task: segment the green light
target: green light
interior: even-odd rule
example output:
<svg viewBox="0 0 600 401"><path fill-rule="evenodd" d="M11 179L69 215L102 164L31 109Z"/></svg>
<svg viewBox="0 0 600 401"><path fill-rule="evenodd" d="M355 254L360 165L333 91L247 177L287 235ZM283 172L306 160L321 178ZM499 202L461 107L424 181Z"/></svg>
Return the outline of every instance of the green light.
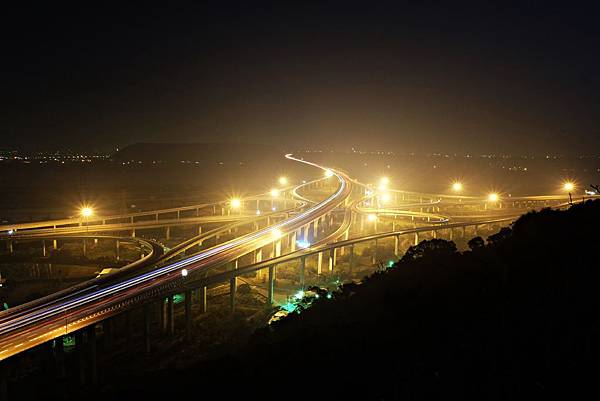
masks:
<svg viewBox="0 0 600 401"><path fill-rule="evenodd" d="M297 305L293 303L287 302L287 303L281 306L281 307L289 313L293 312L296 309Z"/></svg>
<svg viewBox="0 0 600 401"><path fill-rule="evenodd" d="M393 259L392 261L391 259L388 263L388 266L389 268L393 267L394 263Z"/></svg>
<svg viewBox="0 0 600 401"><path fill-rule="evenodd" d="M71 336L65 335L67 336L63 336L63 347L70 347L75 346L75 336Z"/></svg>
<svg viewBox="0 0 600 401"><path fill-rule="evenodd" d="M180 303L184 301L184 295L182 294L176 294L173 296L173 300L174 304L176 304Z"/></svg>
<svg viewBox="0 0 600 401"><path fill-rule="evenodd" d="M331 299L332 298L332 294L330 293L328 293L326 297L327 299Z"/></svg>
<svg viewBox="0 0 600 401"><path fill-rule="evenodd" d="M294 298L298 299L302 299L303 298L305 294L304 291L301 290L299 291L295 294Z"/></svg>

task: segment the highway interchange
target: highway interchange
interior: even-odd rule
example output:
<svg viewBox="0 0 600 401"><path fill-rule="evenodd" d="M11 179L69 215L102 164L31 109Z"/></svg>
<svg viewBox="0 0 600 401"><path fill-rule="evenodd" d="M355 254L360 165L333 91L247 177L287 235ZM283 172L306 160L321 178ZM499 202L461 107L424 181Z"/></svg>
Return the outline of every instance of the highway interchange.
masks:
<svg viewBox="0 0 600 401"><path fill-rule="evenodd" d="M337 252L352 248L355 244L387 238L396 238L395 254L399 253L398 240L401 236L414 235L416 242L420 233L438 232L495 223L507 224L529 209L547 206L560 207L568 206L566 195L511 198L492 202L487 199L440 194L421 194L390 189L378 190L354 180L347 173L297 158L288 154L289 161L310 165L326 177L283 189L281 198L288 196L285 206L258 214L248 206L237 212L226 211L227 202L191 206L119 216L96 217L85 220L80 218L1 226L0 238L7 240L57 238L61 236L99 237L101 233L129 232L134 237L136 230L214 223L220 226L198 234L169 250L153 241L143 241L150 250L143 258L117 273L89 280L55 294L0 312L0 360L94 324L129 309L141 306L178 291L191 290L212 284L232 282L234 292L236 277L264 269L269 269L269 301L273 301L273 278L275 266L291 260L301 260L302 270L307 257L318 255L320 272L322 254L329 255L328 267L332 270ZM409 221L414 226L382 232L359 233L349 239L350 227L387 219ZM221 243L217 240L219 235L250 224L252 230ZM318 188L331 191L324 197L316 201L304 193L311 188ZM457 207L459 212L452 217L440 209L446 206ZM222 272L216 269L233 261L238 269ZM249 254L253 254L251 263L239 267L237 261ZM262 193L252 201L258 205L271 199ZM214 214L200 216L198 211L212 207ZM215 244L203 249L199 247L211 238ZM262 259L262 249L271 248L270 256ZM179 216L184 209L196 215L186 217ZM342 216L337 226L332 223L334 215ZM317 229L327 224L329 230L321 234ZM473 211L468 205L485 205ZM174 212L178 218L169 217Z"/></svg>

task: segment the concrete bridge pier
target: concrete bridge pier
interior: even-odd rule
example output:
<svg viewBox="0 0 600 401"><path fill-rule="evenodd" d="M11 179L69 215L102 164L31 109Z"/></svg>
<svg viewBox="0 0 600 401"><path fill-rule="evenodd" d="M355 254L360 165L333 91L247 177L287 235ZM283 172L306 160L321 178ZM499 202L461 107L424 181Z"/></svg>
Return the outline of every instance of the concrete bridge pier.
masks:
<svg viewBox="0 0 600 401"><path fill-rule="evenodd" d="M201 313L206 313L207 311L207 288L206 286L202 286L199 290L199 301L201 305Z"/></svg>
<svg viewBox="0 0 600 401"><path fill-rule="evenodd" d="M374 248L372 254L372 265L375 265L377 261L377 255L378 241L376 238L374 241Z"/></svg>
<svg viewBox="0 0 600 401"><path fill-rule="evenodd" d="M394 255L398 258L400 257L399 252L400 237L401 236L398 235L394 236Z"/></svg>
<svg viewBox="0 0 600 401"><path fill-rule="evenodd" d="M45 257L47 255L46 246L45 240L42 240L42 256Z"/></svg>
<svg viewBox="0 0 600 401"><path fill-rule="evenodd" d="M103 326L103 335L104 349L108 351L112 349L114 342L114 318L110 317L111 318L106 319L102 322Z"/></svg>
<svg viewBox="0 0 600 401"><path fill-rule="evenodd" d="M331 248L329 253L328 264L329 272L332 272L334 267L336 263L336 248Z"/></svg>
<svg viewBox="0 0 600 401"><path fill-rule="evenodd" d="M299 273L299 281L301 289L304 289L305 283L305 273L306 257L304 256L300 258Z"/></svg>
<svg viewBox="0 0 600 401"><path fill-rule="evenodd" d="M167 308L167 332L170 337L174 334L174 297L173 295L169 295L168 299Z"/></svg>
<svg viewBox="0 0 600 401"><path fill-rule="evenodd" d="M419 233L417 232L415 232L414 237L414 244L415 246L418 245L419 241Z"/></svg>
<svg viewBox="0 0 600 401"><path fill-rule="evenodd" d="M268 285L267 287L268 291L268 295L267 300L269 305L272 305L274 302L274 292L275 288L274 284L275 276L275 268L276 266L274 264L269 266L268 271Z"/></svg>
<svg viewBox="0 0 600 401"><path fill-rule="evenodd" d="M66 374L65 365L64 342L64 337L60 335L55 341L55 355L54 353L55 364L54 362L55 368L56 378L61 379L65 378Z"/></svg>
<svg viewBox="0 0 600 401"><path fill-rule="evenodd" d="M148 354L151 350L151 338L150 340L151 328L152 317L151 310L151 304L145 304L144 307L144 338L145 352Z"/></svg>
<svg viewBox="0 0 600 401"><path fill-rule="evenodd" d="M323 252L319 252L317 258L317 275L320 275L322 272L322 266L323 256Z"/></svg>
<svg viewBox="0 0 600 401"><path fill-rule="evenodd" d="M95 323L87 327L87 337L89 361L89 371L90 381L93 386L96 386L98 382L97 369L97 355L96 332L96 328Z"/></svg>
<svg viewBox="0 0 600 401"><path fill-rule="evenodd" d="M115 256L117 261L120 260L120 242L117 238L116 243L116 247Z"/></svg>
<svg viewBox="0 0 600 401"><path fill-rule="evenodd" d="M186 339L188 342L191 338L191 334L192 304L192 292L188 290L188 291L185 292L185 331Z"/></svg>
<svg viewBox="0 0 600 401"><path fill-rule="evenodd" d="M235 308L235 300L237 289L237 277L232 277L230 280L230 312L234 312ZM237 270L238 266L238 259L236 259L233 264L233 270Z"/></svg>
<svg viewBox="0 0 600 401"><path fill-rule="evenodd" d="M53 241L53 250L57 250L57 241L55 238Z"/></svg>
<svg viewBox="0 0 600 401"><path fill-rule="evenodd" d="M349 274L351 277L353 268L354 262L354 256L355 258L354 251L354 245L350 245L349 250Z"/></svg>
<svg viewBox="0 0 600 401"><path fill-rule="evenodd" d="M171 231L169 226L168 225L165 229L165 236L166 240L170 240L171 236L170 235L170 231Z"/></svg>
<svg viewBox="0 0 600 401"><path fill-rule="evenodd" d="M82 329L75 332L75 337L77 360L77 364L79 376L79 381L81 385L84 385L86 380L85 363L84 338Z"/></svg>
<svg viewBox="0 0 600 401"><path fill-rule="evenodd" d="M297 234L295 230L294 232L290 234L290 252L294 252L296 249Z"/></svg>

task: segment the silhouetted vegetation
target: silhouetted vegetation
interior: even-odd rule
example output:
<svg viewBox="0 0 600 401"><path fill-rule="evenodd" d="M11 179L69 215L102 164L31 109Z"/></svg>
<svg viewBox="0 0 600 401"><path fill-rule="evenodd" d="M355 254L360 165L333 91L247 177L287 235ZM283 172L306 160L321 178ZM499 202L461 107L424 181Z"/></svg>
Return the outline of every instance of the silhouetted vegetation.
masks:
<svg viewBox="0 0 600 401"><path fill-rule="evenodd" d="M565 211L545 210L524 215L510 227L490 236L485 245L480 237L469 241L470 250L459 254L453 242L436 239L411 247L400 261L387 271L374 274L360 285L345 285L330 299L321 295L309 308L258 331L242 349L230 356L183 371L165 371L131 382L128 378L111 389L119 396L147 394L157 395L162 391L171 396L183 389L197 388L198 395L220 392L227 398L239 393L262 399L354 399L367 400L420 399L494 399L555 397L560 395L572 399L577 392L593 391L600 351L598 320L600 271L593 256L598 242L598 222L600 218L600 201L589 201ZM225 378L231 386L220 387Z"/></svg>

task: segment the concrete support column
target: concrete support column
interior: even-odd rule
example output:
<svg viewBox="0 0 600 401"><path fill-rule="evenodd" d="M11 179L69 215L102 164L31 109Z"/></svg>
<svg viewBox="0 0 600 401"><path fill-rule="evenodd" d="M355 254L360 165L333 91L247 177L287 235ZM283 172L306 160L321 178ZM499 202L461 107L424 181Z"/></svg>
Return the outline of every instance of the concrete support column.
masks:
<svg viewBox="0 0 600 401"><path fill-rule="evenodd" d="M85 352L84 348L83 331L79 330L75 332L76 354L79 377L80 384L84 385L86 377L85 366Z"/></svg>
<svg viewBox="0 0 600 401"><path fill-rule="evenodd" d="M281 256L281 240L277 240L274 244L274 257L278 257Z"/></svg>
<svg viewBox="0 0 600 401"><path fill-rule="evenodd" d="M167 312L167 330L169 335L173 335L174 333L174 297L175 296L171 295L168 297Z"/></svg>
<svg viewBox="0 0 600 401"><path fill-rule="evenodd" d="M46 249L46 245L45 240L42 240L42 255L44 258L47 254Z"/></svg>
<svg viewBox="0 0 600 401"><path fill-rule="evenodd" d="M116 259L117 261L120 260L120 241L118 240L116 240Z"/></svg>
<svg viewBox="0 0 600 401"><path fill-rule="evenodd" d="M453 236L454 229L452 228L451 228L449 230L449 240L452 241L453 239L454 234Z"/></svg>
<svg viewBox="0 0 600 401"><path fill-rule="evenodd" d="M315 242L316 237L317 239L318 231L318 219L317 219L313 221L313 233L312 242Z"/></svg>
<svg viewBox="0 0 600 401"><path fill-rule="evenodd" d="M53 241L53 250L57 250L57 241L55 238Z"/></svg>
<svg viewBox="0 0 600 401"><path fill-rule="evenodd" d="M61 336L55 339L55 366L56 376L59 380L65 378L66 374L65 365L64 342L64 338L65 337Z"/></svg>
<svg viewBox="0 0 600 401"><path fill-rule="evenodd" d="M354 245L350 245L349 250L349 274L352 275L352 271L354 266L354 259L355 255L354 250Z"/></svg>
<svg viewBox="0 0 600 401"><path fill-rule="evenodd" d="M300 258L299 275L300 288L304 289L305 281L305 271L306 257L304 256Z"/></svg>
<svg viewBox="0 0 600 401"><path fill-rule="evenodd" d="M334 267L336 263L336 248L331 248L329 252L328 265L329 271L332 272Z"/></svg>
<svg viewBox="0 0 600 401"><path fill-rule="evenodd" d="M414 237L414 244L415 246L418 245L419 241L419 233L417 232L415 232Z"/></svg>
<svg viewBox="0 0 600 401"><path fill-rule="evenodd" d="M399 257L399 249L400 237L401 236L398 235L394 236L394 254L398 259Z"/></svg>
<svg viewBox="0 0 600 401"><path fill-rule="evenodd" d="M344 233L343 239L344 241L348 240L349 236L349 230L346 230ZM343 256L345 253L345 247L340 247L340 256Z"/></svg>
<svg viewBox="0 0 600 401"><path fill-rule="evenodd" d="M201 307L201 313L206 313L207 311L207 287L205 286L203 286L200 288L199 299Z"/></svg>
<svg viewBox="0 0 600 401"><path fill-rule="evenodd" d="M322 266L323 256L323 252L319 252L317 258L317 275L320 275L322 272Z"/></svg>
<svg viewBox="0 0 600 401"><path fill-rule="evenodd" d="M372 264L375 265L377 261L377 255L378 241L379 240L375 239L374 244L374 248L372 254Z"/></svg>
<svg viewBox="0 0 600 401"><path fill-rule="evenodd" d="M294 252L296 249L296 245L297 235L295 230L294 232L290 234L290 252Z"/></svg>
<svg viewBox="0 0 600 401"><path fill-rule="evenodd" d="M185 299L185 331L186 339L188 342L191 338L191 325L192 313L191 309L192 303L192 292L189 290L184 293Z"/></svg>
<svg viewBox="0 0 600 401"><path fill-rule="evenodd" d="M13 243L12 241L8 241L7 244L9 253L12 254L14 250L13 249Z"/></svg>
<svg viewBox="0 0 600 401"><path fill-rule="evenodd" d="M275 271L275 265L270 265L268 269L268 295L267 300L268 298L268 304L272 305L274 302L274 293L275 287L274 289Z"/></svg>
<svg viewBox="0 0 600 401"><path fill-rule="evenodd" d="M97 354L96 333L96 329L95 324L91 324L93 325L87 327L87 336L89 359L89 369L90 381L93 386L96 386L98 382L97 371Z"/></svg>
<svg viewBox="0 0 600 401"><path fill-rule="evenodd" d="M135 229L136 228L132 229L131 237L134 238L136 237L136 231Z"/></svg>
<svg viewBox="0 0 600 401"><path fill-rule="evenodd" d="M432 230L431 233L432 238L435 238L433 239L437 238L437 230Z"/></svg>
<svg viewBox="0 0 600 401"><path fill-rule="evenodd" d="M168 225L165 229L165 236L166 240L170 240L170 228Z"/></svg>
<svg viewBox="0 0 600 401"><path fill-rule="evenodd" d="M151 331L151 304L146 304L144 307L144 335L145 351L146 353L150 353L151 349L151 341L150 337Z"/></svg>
<svg viewBox="0 0 600 401"><path fill-rule="evenodd" d="M235 300L237 289L237 277L234 277L230 278L230 310L232 313L235 309ZM233 266L233 270L237 270L238 266L238 259L236 259Z"/></svg>
<svg viewBox="0 0 600 401"><path fill-rule="evenodd" d="M86 240L84 237L82 240L82 248L83 256L86 256Z"/></svg>
<svg viewBox="0 0 600 401"><path fill-rule="evenodd" d="M104 320L102 324L103 324L103 335L104 349L107 350L111 350L113 346L114 342L114 318L109 318L105 320Z"/></svg>

